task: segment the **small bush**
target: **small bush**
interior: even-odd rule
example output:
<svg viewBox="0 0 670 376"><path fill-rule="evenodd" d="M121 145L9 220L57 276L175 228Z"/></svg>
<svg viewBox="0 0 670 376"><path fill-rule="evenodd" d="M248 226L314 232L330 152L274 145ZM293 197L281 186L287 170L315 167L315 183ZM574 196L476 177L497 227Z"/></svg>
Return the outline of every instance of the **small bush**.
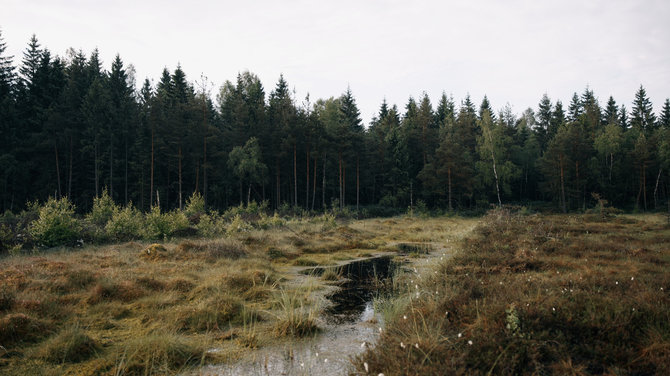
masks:
<svg viewBox="0 0 670 376"><path fill-rule="evenodd" d="M198 192L194 192L191 197L187 199L186 205L184 209L184 213L188 218L192 218L201 215L205 213L204 204L204 199L202 195Z"/></svg>
<svg viewBox="0 0 670 376"><path fill-rule="evenodd" d="M257 222L257 226L262 229L268 229L272 228L281 227L285 225L286 221L275 212L273 216L268 216L264 214L261 214L260 218Z"/></svg>
<svg viewBox="0 0 670 376"><path fill-rule="evenodd" d="M39 207L39 218L30 224L30 232L38 244L47 247L51 247L60 245L73 244L75 240L79 237L81 229L79 222L74 218L75 206L66 198L58 199L51 198L43 205Z"/></svg>
<svg viewBox="0 0 670 376"><path fill-rule="evenodd" d="M154 207L150 212L146 214L143 235L147 239L163 239L173 235L178 232L184 231L189 228L189 223L188 219L184 213L179 211L174 211L166 213L161 213L159 207Z"/></svg>
<svg viewBox="0 0 670 376"><path fill-rule="evenodd" d="M250 224L243 220L241 216L238 213L232 220L230 224L227 226L226 233L228 236L241 232L246 232L251 230L252 228Z"/></svg>
<svg viewBox="0 0 670 376"><path fill-rule="evenodd" d="M97 353L100 349L99 344L78 327L72 327L63 331L43 344L38 353L39 357L51 363L59 363L70 362L74 363L84 361Z"/></svg>
<svg viewBox="0 0 670 376"><path fill-rule="evenodd" d="M204 237L211 237L220 236L226 233L226 226L225 222L221 216L215 213L201 215L198 223L196 227L198 234Z"/></svg>
<svg viewBox="0 0 670 376"><path fill-rule="evenodd" d="M105 231L108 236L118 241L129 240L140 238L143 225L142 214L132 206L132 202L130 204L122 209L115 208L114 213L105 226Z"/></svg>
<svg viewBox="0 0 670 376"><path fill-rule="evenodd" d="M103 191L101 196L94 198L92 210L86 217L88 221L99 227L104 227L114 214L119 209L112 199L109 195L106 187Z"/></svg>

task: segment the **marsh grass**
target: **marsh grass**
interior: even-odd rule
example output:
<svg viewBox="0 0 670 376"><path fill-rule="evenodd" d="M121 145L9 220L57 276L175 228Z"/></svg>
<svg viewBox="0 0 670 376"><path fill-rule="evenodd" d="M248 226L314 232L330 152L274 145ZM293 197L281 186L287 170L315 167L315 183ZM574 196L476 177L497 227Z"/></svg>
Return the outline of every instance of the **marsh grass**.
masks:
<svg viewBox="0 0 670 376"><path fill-rule="evenodd" d="M70 362L75 363L86 360L100 352L101 346L82 329L76 325L62 331L42 344L37 352L37 356L51 363L61 363Z"/></svg>
<svg viewBox="0 0 670 376"><path fill-rule="evenodd" d="M137 375L172 374L188 365L202 364L210 356L207 352L209 345L201 340L169 332L156 332L131 340L120 350L114 370L115 375Z"/></svg>
<svg viewBox="0 0 670 376"><path fill-rule="evenodd" d="M371 374L400 375L417 374L504 374L596 374L645 375L666 374L670 373L670 298L667 291L670 284L670 274L666 272L670 259L670 229L654 216L616 217L604 221L602 217L518 215L496 211L487 216L473 234L460 243L461 250L450 260L442 263L420 279L415 275L412 285L405 280L399 284L400 296L387 302L386 327L376 348L368 351L354 362L358 371L363 373L366 362Z"/></svg>
<svg viewBox="0 0 670 376"><path fill-rule="evenodd" d="M274 314L277 319L274 328L274 332L278 336L304 337L316 333L319 329L317 321L320 311L319 305L315 302L308 301L312 291L311 285L308 285L306 289L296 289L292 291L281 288L275 296L274 307L275 307Z"/></svg>
<svg viewBox="0 0 670 376"><path fill-rule="evenodd" d="M469 227L470 223L441 219L426 219L406 238L408 226L416 226L415 219L398 218L386 223L376 219L343 223L330 218L316 220L308 218L285 220L264 230L244 228L223 238L192 238L162 243L135 241L118 244L51 249L0 258L0 374L14 375L53 374L175 374L207 362L227 361L258 347L295 340L318 333L320 312L326 305L323 301L329 277L297 275L295 261L302 258L320 265L332 265L364 255L373 255L396 238L409 242L427 238L448 236L440 232ZM81 358L69 355L67 348L77 348L78 344L89 345ZM649 354L660 354L663 350L651 346ZM648 251L639 250L639 254L647 258ZM207 352L214 347L221 352ZM201 215L199 225L207 216Z"/></svg>

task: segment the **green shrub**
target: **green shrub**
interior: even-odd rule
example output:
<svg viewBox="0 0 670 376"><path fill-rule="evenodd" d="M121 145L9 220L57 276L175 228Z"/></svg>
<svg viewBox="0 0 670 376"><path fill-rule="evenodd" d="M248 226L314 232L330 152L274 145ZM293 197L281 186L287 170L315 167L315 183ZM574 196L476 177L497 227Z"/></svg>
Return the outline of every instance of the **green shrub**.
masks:
<svg viewBox="0 0 670 376"><path fill-rule="evenodd" d="M260 218L257 222L257 226L262 229L266 229L285 226L286 221L275 212L273 216L268 216L264 214L261 214Z"/></svg>
<svg viewBox="0 0 670 376"><path fill-rule="evenodd" d="M189 218L194 216L201 215L205 213L204 204L204 199L202 195L198 192L194 192L191 197L187 201L186 206L184 210L184 214Z"/></svg>
<svg viewBox="0 0 670 376"><path fill-rule="evenodd" d="M243 220L239 214L237 214L232 220L230 224L227 227L226 232L229 236L230 235L240 232L244 232L248 231L252 229L250 224Z"/></svg>
<svg viewBox="0 0 670 376"><path fill-rule="evenodd" d="M226 225L222 217L216 213L210 213L208 214L203 214L200 219L196 227L199 235L206 237L210 237L219 236L225 234L226 230Z"/></svg>
<svg viewBox="0 0 670 376"><path fill-rule="evenodd" d="M88 221L100 227L104 227L114 214L119 208L114 202L112 198L108 195L107 189L104 189L101 196L94 198L93 203L93 207L90 213L85 217Z"/></svg>
<svg viewBox="0 0 670 376"><path fill-rule="evenodd" d="M80 235L81 225L74 216L75 206L66 198L58 199L51 198L43 205L39 207L39 218L30 224L30 233L39 245L49 247L73 243Z"/></svg>
<svg viewBox="0 0 670 376"><path fill-rule="evenodd" d="M130 204L122 209L116 208L113 215L106 225L105 230L107 236L117 240L126 240L135 239L141 237L141 232L143 224L142 214L136 209Z"/></svg>
<svg viewBox="0 0 670 376"><path fill-rule="evenodd" d="M147 239L161 239L171 236L177 232L187 230L189 227L189 223L188 219L184 213L180 211L174 211L166 213L161 213L159 207L154 207L150 212L146 214L142 235Z"/></svg>

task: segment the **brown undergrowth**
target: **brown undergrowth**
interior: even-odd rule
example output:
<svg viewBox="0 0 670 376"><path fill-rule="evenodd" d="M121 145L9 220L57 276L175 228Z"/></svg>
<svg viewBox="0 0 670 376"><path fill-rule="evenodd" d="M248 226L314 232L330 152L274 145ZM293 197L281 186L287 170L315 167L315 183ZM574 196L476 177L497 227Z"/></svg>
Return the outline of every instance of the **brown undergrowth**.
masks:
<svg viewBox="0 0 670 376"><path fill-rule="evenodd" d="M405 275L396 282L399 287L396 296L383 304L397 307L387 319L387 325L377 346L354 361L359 374L412 375L444 374L503 375L531 374L546 375L670 375L670 272L670 230L660 216L617 217L607 220L584 216L520 216L498 209L488 215L470 237L461 243L461 250L451 259L442 263L427 275Z"/></svg>

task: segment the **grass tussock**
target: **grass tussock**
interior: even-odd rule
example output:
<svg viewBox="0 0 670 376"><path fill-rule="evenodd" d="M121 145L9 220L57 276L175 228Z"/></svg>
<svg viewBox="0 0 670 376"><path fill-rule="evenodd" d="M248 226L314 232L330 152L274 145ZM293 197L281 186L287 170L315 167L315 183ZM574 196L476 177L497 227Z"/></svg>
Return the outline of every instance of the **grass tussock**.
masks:
<svg viewBox="0 0 670 376"><path fill-rule="evenodd" d="M415 275L411 284L406 281L400 285L402 309L389 308L387 327L375 349L368 351L355 361L358 371L364 371L364 362L371 374L400 375L439 374L506 375L529 374L558 374L591 375L595 374L652 375L670 373L670 274L666 272L670 259L670 246L651 240L670 236L670 230L661 223L643 219L633 222L593 220L568 216L522 216L496 210L487 216L470 237L461 243L461 249L452 259L441 264L434 273L421 280ZM646 228L646 233L639 232L642 224Z"/></svg>
<svg viewBox="0 0 670 376"><path fill-rule="evenodd" d="M47 335L52 328L49 324L41 320L22 313L9 313L0 319L0 344L7 349L24 342L33 342Z"/></svg>
<svg viewBox="0 0 670 376"><path fill-rule="evenodd" d="M143 289L133 282L129 281L119 281L119 282L108 280L104 280L99 282L93 287L87 300L87 304L96 304L104 301L117 300L123 302L130 302L144 295L145 293Z"/></svg>
<svg viewBox="0 0 670 376"><path fill-rule="evenodd" d="M48 362L57 364L66 362L77 363L88 359L96 354L100 350L101 346L83 330L76 326L64 330L59 333L45 342L38 351L38 356Z"/></svg>
<svg viewBox="0 0 670 376"><path fill-rule="evenodd" d="M305 297L309 297L310 288L305 292L280 290L276 297L275 305L278 309L277 318L274 328L274 331L277 336L284 337L288 336L293 337L304 337L316 333L319 329L317 322L319 311L318 307L307 303Z"/></svg>
<svg viewBox="0 0 670 376"><path fill-rule="evenodd" d="M131 340L123 349L113 373L120 375L140 375L163 374L173 374L189 365L200 364L207 359L207 343L188 337L172 333L154 333Z"/></svg>

